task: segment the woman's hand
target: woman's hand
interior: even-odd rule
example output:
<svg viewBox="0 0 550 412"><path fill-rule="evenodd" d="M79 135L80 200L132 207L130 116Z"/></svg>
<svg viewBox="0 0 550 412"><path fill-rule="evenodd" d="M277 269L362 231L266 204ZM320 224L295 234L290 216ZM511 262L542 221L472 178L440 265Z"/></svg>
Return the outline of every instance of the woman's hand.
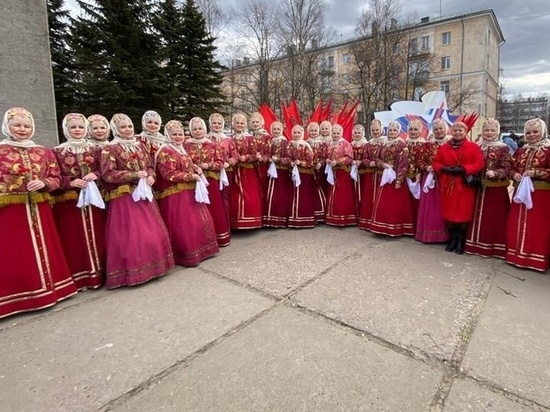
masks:
<svg viewBox="0 0 550 412"><path fill-rule="evenodd" d="M524 176L534 177L535 171L534 169L529 169L524 172Z"/></svg>
<svg viewBox="0 0 550 412"><path fill-rule="evenodd" d="M433 172L434 170L432 166L431 165L427 167L426 170L428 173Z"/></svg>
<svg viewBox="0 0 550 412"><path fill-rule="evenodd" d="M44 182L42 180L34 179L36 180L31 180L31 181L27 183L26 188L29 192L34 192L42 189L46 186Z"/></svg>
<svg viewBox="0 0 550 412"><path fill-rule="evenodd" d="M146 181L146 183L150 186L152 186L154 184L155 180L152 176L147 176Z"/></svg>
<svg viewBox="0 0 550 412"><path fill-rule="evenodd" d="M516 172L513 176L513 180L516 180L514 181L518 182L520 181L522 177L521 174L517 173Z"/></svg>
<svg viewBox="0 0 550 412"><path fill-rule="evenodd" d="M487 178L494 178L496 176L495 172L491 170L487 170L485 174Z"/></svg>
<svg viewBox="0 0 550 412"><path fill-rule="evenodd" d="M200 169L207 170L209 169L209 167L208 163L204 162L206 163L201 163L198 165L202 168Z"/></svg>
<svg viewBox="0 0 550 412"><path fill-rule="evenodd" d="M137 173L137 177L140 178L146 178L148 175L147 171L138 171Z"/></svg>
<svg viewBox="0 0 550 412"><path fill-rule="evenodd" d="M88 183L88 182L82 179L78 179L78 178L70 182L70 186L72 187L79 188L86 188Z"/></svg>
<svg viewBox="0 0 550 412"><path fill-rule="evenodd" d="M89 173L83 177L83 180L87 181L85 182L94 181L98 179L97 175L93 173Z"/></svg>

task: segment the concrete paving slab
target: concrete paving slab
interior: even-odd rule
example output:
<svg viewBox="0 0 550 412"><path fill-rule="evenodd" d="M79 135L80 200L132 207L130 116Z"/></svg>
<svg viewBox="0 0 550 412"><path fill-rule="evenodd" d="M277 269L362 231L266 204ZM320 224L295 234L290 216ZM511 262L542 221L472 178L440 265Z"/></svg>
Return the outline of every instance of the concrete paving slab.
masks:
<svg viewBox="0 0 550 412"><path fill-rule="evenodd" d="M95 410L111 400L125 393L218 338L233 328L274 304L272 300L252 293L229 282L193 269L185 269L138 287L118 289L110 292L101 301L76 306L6 330L0 336L0 409L6 411L82 411Z"/></svg>
<svg viewBox="0 0 550 412"><path fill-rule="evenodd" d="M443 373L421 362L395 352L362 338L351 332L321 319L284 306L279 306L196 358L188 365L183 365L165 378L112 409L116 411L344 411L420 411L428 409Z"/></svg>
<svg viewBox="0 0 550 412"><path fill-rule="evenodd" d="M482 303L485 292L492 279L489 261L433 249L417 242L403 242L396 240L387 242L357 254L331 270L325 275L296 294L293 298L297 304L343 322L403 348L442 360L451 360L458 346L467 336L468 327L475 313L475 308Z"/></svg>
<svg viewBox="0 0 550 412"><path fill-rule="evenodd" d="M530 412L535 411L540 412L544 410L532 404L525 403L520 399L508 397L501 393L497 393L481 386L475 382L463 379L458 379L453 382L451 390L442 412L486 412L490 411L497 412Z"/></svg>
<svg viewBox="0 0 550 412"><path fill-rule="evenodd" d="M484 309L467 350L462 367L464 372L479 379L488 381L519 396L532 400L550 409L550 276L508 266L500 266L503 272L499 272L490 291ZM521 282L518 278L526 280Z"/></svg>
<svg viewBox="0 0 550 412"><path fill-rule="evenodd" d="M385 239L375 237L353 227L339 229L331 227L321 226L314 229L292 230L288 229L270 230L271 236L267 236L260 231L251 234L244 240L248 242L245 246L240 238L238 246L217 257L201 264L202 268L232 279L244 285L249 285L266 293L279 297L287 295L298 287L356 251L377 244L384 243Z"/></svg>

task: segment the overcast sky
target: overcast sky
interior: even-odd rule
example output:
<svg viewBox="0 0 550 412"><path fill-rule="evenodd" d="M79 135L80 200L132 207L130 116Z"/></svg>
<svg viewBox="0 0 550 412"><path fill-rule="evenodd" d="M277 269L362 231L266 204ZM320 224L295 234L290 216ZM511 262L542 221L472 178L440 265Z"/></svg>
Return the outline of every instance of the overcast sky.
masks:
<svg viewBox="0 0 550 412"><path fill-rule="evenodd" d="M511 96L521 93L525 96L535 96L542 92L550 96L550 0L400 0L402 10L401 15L403 22L414 15L418 20L422 17L439 17L440 11L443 18L492 8L497 16L505 41L501 48L501 58L502 80L507 95ZM337 30L344 40L353 35L353 30L364 7L368 4L368 0L324 0L328 5L328 18L330 25ZM225 11L243 5L248 0L216 0ZM74 9L74 0L67 0L67 5Z"/></svg>

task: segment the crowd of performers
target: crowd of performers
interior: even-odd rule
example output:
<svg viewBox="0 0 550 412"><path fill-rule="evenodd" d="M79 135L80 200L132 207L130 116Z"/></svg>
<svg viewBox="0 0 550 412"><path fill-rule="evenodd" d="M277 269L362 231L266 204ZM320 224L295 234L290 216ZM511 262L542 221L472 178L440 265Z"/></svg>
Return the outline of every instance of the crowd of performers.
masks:
<svg viewBox="0 0 550 412"><path fill-rule="evenodd" d="M499 140L500 126L496 119L487 119L482 126L482 139L475 143L467 139L468 127L460 121L449 127L443 119L435 120L428 140L421 138L422 122L410 120L406 138L401 137L400 123L391 121L384 136L381 121L371 120L368 141L363 126L355 124L350 142L343 137L343 127L327 121L294 126L288 138L283 135L284 126L276 120L266 132L261 113L251 114L248 128L246 115L238 114L232 118L232 135L224 135L224 117L216 112L209 117L209 127L198 116L189 121L189 137L180 121L167 121L161 134L161 117L152 110L142 116L142 133L136 134L130 117L116 113L110 121L100 115L67 114L62 122L65 142L51 149L32 142L35 126L31 112L17 106L4 113L2 131L6 138L0 142L0 260L0 317L47 307L80 291L102 287L114 288L141 284L163 275L175 265L195 266L230 244L231 230L266 228L312 228L321 223L332 226L352 226L386 236L413 236L422 243L447 243L446 251L502 258L512 265L543 271L548 270L550 255L550 222L546 216L550 207L550 146L544 121L532 118L525 125L526 145L510 156L507 146ZM516 186L513 203L509 194L510 180Z"/></svg>

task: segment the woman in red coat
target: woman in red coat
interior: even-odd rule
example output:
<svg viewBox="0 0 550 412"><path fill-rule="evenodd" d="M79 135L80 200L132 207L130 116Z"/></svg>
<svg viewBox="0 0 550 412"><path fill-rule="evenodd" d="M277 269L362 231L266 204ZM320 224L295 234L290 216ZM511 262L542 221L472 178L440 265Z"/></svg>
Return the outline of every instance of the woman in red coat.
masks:
<svg viewBox="0 0 550 412"><path fill-rule="evenodd" d="M480 146L466 139L467 133L467 126L462 122L456 122L452 128L452 139L440 147L433 160L433 169L437 174L440 185L442 213L443 219L448 223L450 240L446 248L447 251L453 251L459 254L463 254L464 250L468 225L473 218L476 193L476 188L465 185L465 176L477 175L484 169L484 161Z"/></svg>

